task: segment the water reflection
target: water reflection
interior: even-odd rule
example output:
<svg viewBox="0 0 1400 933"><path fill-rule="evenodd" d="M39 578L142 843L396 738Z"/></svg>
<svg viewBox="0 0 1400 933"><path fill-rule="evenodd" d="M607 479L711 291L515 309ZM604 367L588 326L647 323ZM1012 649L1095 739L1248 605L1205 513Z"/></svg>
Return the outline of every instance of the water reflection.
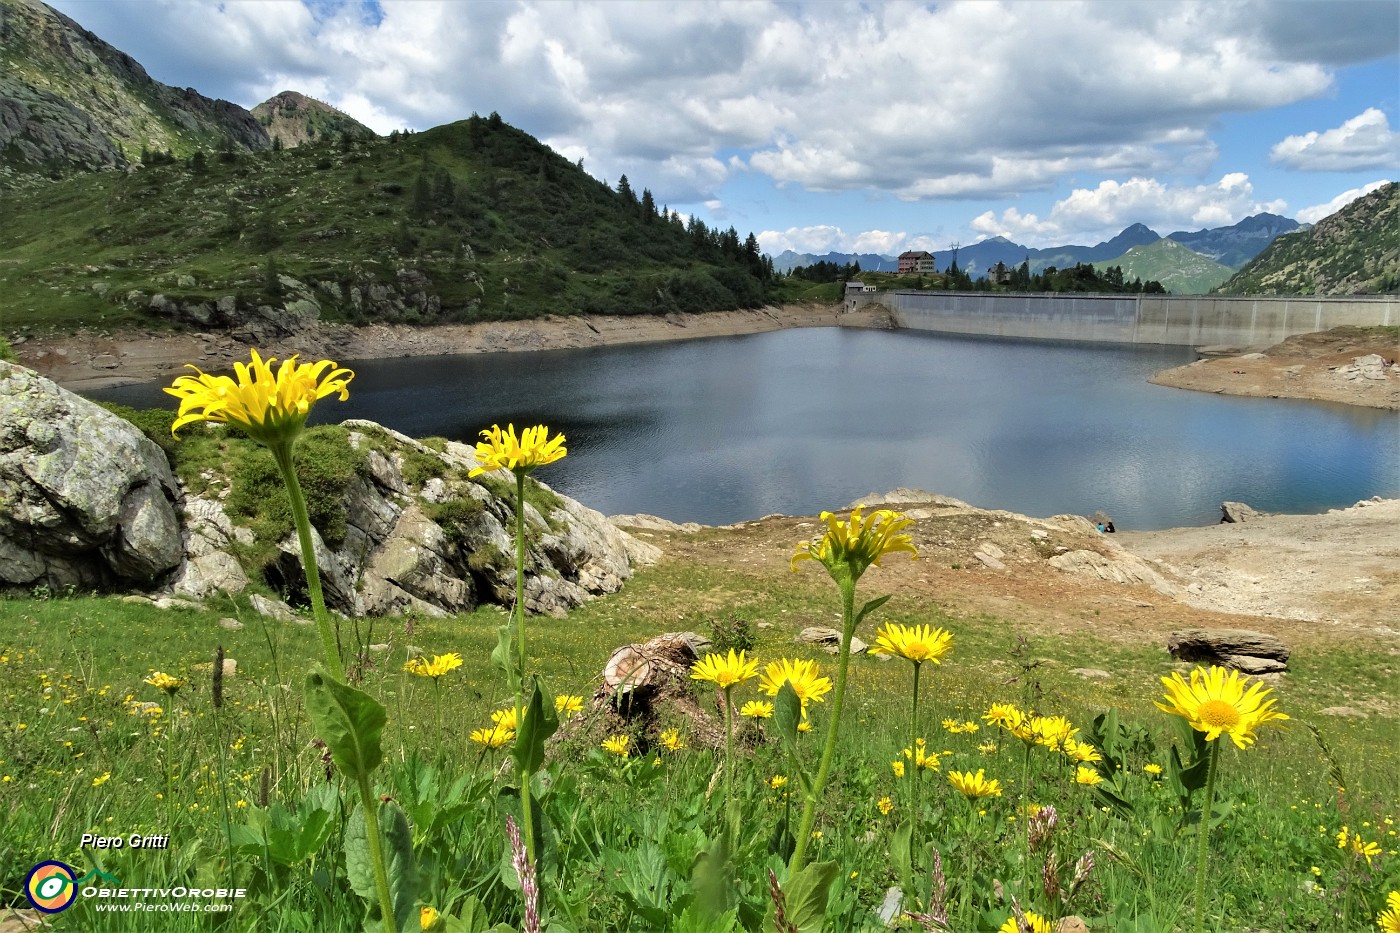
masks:
<svg viewBox="0 0 1400 933"><path fill-rule="evenodd" d="M568 435L570 456L540 477L602 512L651 512L677 521L732 522L774 512L809 514L896 486L918 486L980 505L1042 515L1107 511L1122 528L1152 528L1213 522L1223 499L1238 499L1268 511L1316 511L1375 495L1400 496L1400 422L1393 413L1321 403L1233 398L1153 386L1144 381L1153 371L1192 359L1189 348L1133 347L950 337L925 333L811 329L716 339L583 350L356 362L350 402L318 408L321 419L369 418L413 436L437 435L472 443L491 422L546 423ZM169 404L158 384L106 390L100 396L145 408Z"/></svg>

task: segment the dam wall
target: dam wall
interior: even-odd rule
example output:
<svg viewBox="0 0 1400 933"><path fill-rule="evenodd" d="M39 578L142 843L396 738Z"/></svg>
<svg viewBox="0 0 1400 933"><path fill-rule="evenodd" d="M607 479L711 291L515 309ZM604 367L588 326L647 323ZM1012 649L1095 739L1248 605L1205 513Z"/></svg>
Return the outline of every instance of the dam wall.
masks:
<svg viewBox="0 0 1400 933"><path fill-rule="evenodd" d="M1245 347L1267 347L1295 334L1316 332L1344 325L1400 325L1400 297L1257 297L976 293L917 291L894 291L849 295L845 306L848 311L879 303L889 310L897 327L948 333L1057 340L1199 346L1217 344Z"/></svg>

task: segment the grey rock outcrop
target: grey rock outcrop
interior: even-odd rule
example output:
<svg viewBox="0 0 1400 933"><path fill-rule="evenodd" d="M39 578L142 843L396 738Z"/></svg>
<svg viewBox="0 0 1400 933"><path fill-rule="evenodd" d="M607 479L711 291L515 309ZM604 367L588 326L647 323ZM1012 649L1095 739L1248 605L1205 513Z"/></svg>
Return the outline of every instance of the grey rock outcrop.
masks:
<svg viewBox="0 0 1400 933"><path fill-rule="evenodd" d="M216 495L182 490L161 448L126 421L22 367L0 362L0 587L140 588L187 605L220 592L238 595L251 586L250 574L295 601L305 595L305 575L296 534L258 544L251 529L237 525ZM365 458L343 494L345 529L330 543L314 528L312 537L327 606L348 616L410 611L437 616L468 610L483 602L510 604L515 594L513 478L503 472L472 479L473 447L451 442L433 448L368 421L345 422L350 442ZM660 550L623 532L597 512L540 484L523 505L527 536L524 590L527 611L559 616L593 596L618 591L636 566L658 560ZM215 488L231 488L214 470L201 475ZM239 556L260 554L258 566L244 565Z"/></svg>
<svg viewBox="0 0 1400 933"><path fill-rule="evenodd" d="M1214 664L1239 670L1248 674L1276 673L1286 671L1291 652L1287 645L1275 636L1251 630L1227 629L1191 629L1174 632L1170 635L1167 646L1172 656L1181 661Z"/></svg>
<svg viewBox="0 0 1400 933"><path fill-rule="evenodd" d="M175 504L178 486L163 451L131 424L25 368L0 361L0 585L103 586L122 581L151 582L177 566L184 552Z"/></svg>
<svg viewBox="0 0 1400 933"><path fill-rule="evenodd" d="M515 596L513 504L467 474L478 465L469 446L451 441L436 449L369 421L346 421L352 445L366 452L366 468L351 484L345 497L347 526L343 541L331 549L318 534L313 536L327 605L348 615L378 615L411 611L435 617L468 610L483 602L509 604ZM559 616L596 595L616 592L631 575L633 566L654 562L661 554L656 547L628 536L597 512L540 484L542 498L555 504L545 516L527 501L524 511L527 530L525 605L528 612ZM279 544L280 554L269 568L275 584L295 592L303 579L300 550L293 535ZM410 457L431 475L414 483L404 475L404 464ZM515 481L487 474L498 484Z"/></svg>

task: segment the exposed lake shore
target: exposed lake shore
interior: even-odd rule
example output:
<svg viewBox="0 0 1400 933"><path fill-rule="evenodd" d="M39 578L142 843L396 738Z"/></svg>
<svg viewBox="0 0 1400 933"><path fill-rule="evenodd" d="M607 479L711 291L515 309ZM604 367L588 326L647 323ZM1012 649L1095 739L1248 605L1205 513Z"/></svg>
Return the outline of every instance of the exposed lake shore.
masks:
<svg viewBox="0 0 1400 933"><path fill-rule="evenodd" d="M294 353L346 363L361 360L474 353L568 349L758 333L788 328L844 326L890 328L889 314L881 310L846 313L831 305L789 305L759 309L695 314L545 317L540 319L431 326L325 324L256 348L281 358ZM171 377L193 364L208 372L229 369L235 361L248 358L249 344L228 333L190 333L86 332L69 335L31 338L14 346L20 362L72 391L87 391Z"/></svg>
<svg viewBox="0 0 1400 933"><path fill-rule="evenodd" d="M748 334L791 328L836 326L890 328L894 325L883 308L844 314L837 306L808 304L700 314L588 316L547 316L539 319L431 326L322 324L257 349L283 357L294 353L346 363L365 360L457 354L567 349ZM1345 327L1315 334L1298 335L1262 352L1216 352L1191 364L1162 371L1150 378L1153 384L1227 395L1308 399L1400 411L1400 343L1391 329ZM14 345L20 362L72 391L94 391L115 386L174 378L189 362L207 371L225 370L248 355L250 344L229 333L192 333L88 332L29 338ZM1357 366L1357 358L1380 357L1381 365Z"/></svg>
<svg viewBox="0 0 1400 933"><path fill-rule="evenodd" d="M1400 339L1392 327L1347 327L1293 336L1261 352L1213 354L1193 363L1159 372L1149 380L1158 385L1237 396L1305 399L1400 411Z"/></svg>

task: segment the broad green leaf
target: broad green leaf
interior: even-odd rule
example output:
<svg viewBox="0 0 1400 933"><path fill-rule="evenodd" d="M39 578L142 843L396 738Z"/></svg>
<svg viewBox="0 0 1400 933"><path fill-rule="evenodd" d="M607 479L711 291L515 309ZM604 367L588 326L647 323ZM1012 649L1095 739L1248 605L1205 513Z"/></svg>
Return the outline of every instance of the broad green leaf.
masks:
<svg viewBox="0 0 1400 933"><path fill-rule="evenodd" d="M484 905L475 895L468 895L464 901L458 913L457 918L462 928L462 933L485 933L489 923L489 916Z"/></svg>
<svg viewBox="0 0 1400 933"><path fill-rule="evenodd" d="M696 905L692 904L687 906L680 916L674 920L669 929L669 933L739 933L740 928L736 910L731 910L723 914L709 916Z"/></svg>
<svg viewBox="0 0 1400 933"><path fill-rule="evenodd" d="M307 712L318 735L328 746L336 767L351 780L358 781L367 777L383 761L380 740L387 717L385 708L370 696L355 688L336 681L317 665L307 677L305 691Z"/></svg>
<svg viewBox="0 0 1400 933"><path fill-rule="evenodd" d="M902 890L907 891L914 891L913 877L912 838L913 823L904 823L890 836L889 851L891 861L901 882Z"/></svg>
<svg viewBox="0 0 1400 933"><path fill-rule="evenodd" d="M357 804L350 814L346 825L343 844L347 877L352 889L370 905L378 905L378 898L363 808Z"/></svg>
<svg viewBox="0 0 1400 933"><path fill-rule="evenodd" d="M725 834L721 833L708 848L697 855L693 865L691 878L695 893L695 905L704 916L722 916L736 906L738 895L733 866L730 860Z"/></svg>
<svg viewBox="0 0 1400 933"><path fill-rule="evenodd" d="M789 879L783 889L787 921L801 933L821 933L824 927L825 917L831 885L838 873L837 863L833 861L810 864Z"/></svg>
<svg viewBox="0 0 1400 933"><path fill-rule="evenodd" d="M505 675L509 692L513 694L518 692L521 681L522 673L519 667L517 653L513 650L512 621L509 619L497 629L497 643L490 656L493 665Z"/></svg>
<svg viewBox="0 0 1400 933"><path fill-rule="evenodd" d="M801 718L801 703L791 683L785 680L775 698L773 722L779 736L785 747L791 748L796 739L798 726Z"/></svg>
<svg viewBox="0 0 1400 933"><path fill-rule="evenodd" d="M408 924L418 897L418 873L412 845L412 836L406 815L396 803L390 801L380 806L379 821L383 853L397 930L409 930Z"/></svg>
<svg viewBox="0 0 1400 933"><path fill-rule="evenodd" d="M519 723L515 742L512 749L512 755L522 787L528 786L529 778L543 765L545 742L558 730L558 718L552 702L545 704L539 684L535 679L523 721Z"/></svg>

